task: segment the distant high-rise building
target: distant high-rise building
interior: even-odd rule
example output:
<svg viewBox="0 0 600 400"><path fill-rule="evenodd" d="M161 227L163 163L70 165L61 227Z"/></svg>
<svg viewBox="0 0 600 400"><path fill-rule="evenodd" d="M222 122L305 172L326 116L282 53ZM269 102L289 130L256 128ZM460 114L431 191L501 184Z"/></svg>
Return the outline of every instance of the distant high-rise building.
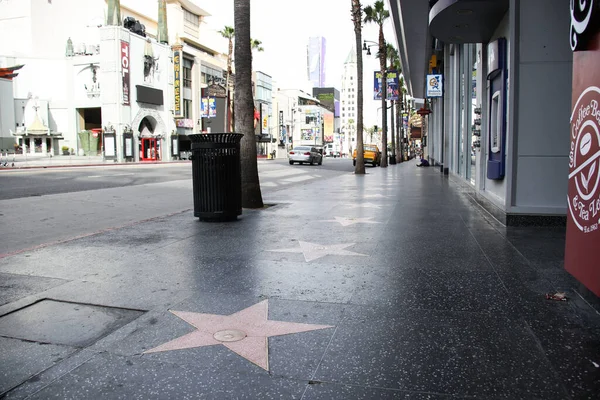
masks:
<svg viewBox="0 0 600 400"><path fill-rule="evenodd" d="M307 49L307 72L309 81L312 83L313 87L325 87L325 64L326 42L325 37L310 37Z"/></svg>
<svg viewBox="0 0 600 400"><path fill-rule="evenodd" d="M343 152L350 154L355 147L356 143L357 104L357 68L356 49L353 47L349 53L345 62L342 75L341 98L341 111L340 109L341 125L340 132L343 145Z"/></svg>

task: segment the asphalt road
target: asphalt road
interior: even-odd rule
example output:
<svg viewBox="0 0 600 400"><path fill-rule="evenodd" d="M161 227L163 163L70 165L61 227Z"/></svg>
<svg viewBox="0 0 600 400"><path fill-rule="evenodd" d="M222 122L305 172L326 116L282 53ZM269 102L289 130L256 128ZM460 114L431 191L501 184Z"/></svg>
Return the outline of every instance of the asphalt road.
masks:
<svg viewBox="0 0 600 400"><path fill-rule="evenodd" d="M17 170L0 170L0 200L16 199L21 198L113 188L170 182L184 180L191 180L191 162L182 164L144 164L94 167L44 168ZM341 159L325 158L322 166L298 165L288 165L287 160L259 161L259 177L262 183L266 183L264 190L270 190L275 187L280 187L291 174L308 175L312 178L329 177L332 172L353 172L351 159ZM282 173L272 173L277 170ZM281 177L283 182L278 182Z"/></svg>
<svg viewBox="0 0 600 400"><path fill-rule="evenodd" d="M140 165L28 169L24 170L0 170L0 258L36 248L132 224L149 219L192 210L193 199L190 163ZM289 165L286 159L280 160L259 161L259 177L264 201L268 199L269 193L295 185L301 185L317 179L332 179L343 174L354 173L351 159L332 159L326 158L321 166L299 165Z"/></svg>

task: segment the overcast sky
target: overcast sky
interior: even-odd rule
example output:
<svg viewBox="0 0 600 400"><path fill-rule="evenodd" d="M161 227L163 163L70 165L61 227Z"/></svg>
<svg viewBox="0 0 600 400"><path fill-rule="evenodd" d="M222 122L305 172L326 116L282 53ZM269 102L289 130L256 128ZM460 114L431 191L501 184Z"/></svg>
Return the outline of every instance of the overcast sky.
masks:
<svg viewBox="0 0 600 400"><path fill-rule="evenodd" d="M272 76L279 88L305 88L307 80L306 61L306 51L309 37L322 36L326 38L326 84L340 90L343 65L355 41L353 26L350 14L351 0L305 0L301 1L281 0L251 0L251 37L262 42L264 52L254 53L254 68ZM365 126L372 126L381 114L377 110L381 103L372 100L373 70L379 70L379 63L375 56L378 48L372 48L372 56L364 56ZM206 22L218 30L225 26L234 26L233 9L233 0L214 2L210 7L205 7L211 15ZM363 39L378 41L378 26L370 24L363 27ZM392 24L389 20L384 27L386 38L395 46L396 42L392 35ZM363 6L375 3L363 1Z"/></svg>

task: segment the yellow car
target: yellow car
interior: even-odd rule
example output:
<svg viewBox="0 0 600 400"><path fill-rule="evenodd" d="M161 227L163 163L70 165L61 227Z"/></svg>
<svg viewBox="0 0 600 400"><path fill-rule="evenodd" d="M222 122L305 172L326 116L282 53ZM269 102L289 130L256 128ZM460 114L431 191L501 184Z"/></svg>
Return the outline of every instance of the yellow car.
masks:
<svg viewBox="0 0 600 400"><path fill-rule="evenodd" d="M363 152L365 164L368 163L372 164L372 166L379 166L381 163L381 153L376 145L372 144L364 144L364 152ZM356 163L357 151L354 148L352 156L353 160L353 164L355 167Z"/></svg>

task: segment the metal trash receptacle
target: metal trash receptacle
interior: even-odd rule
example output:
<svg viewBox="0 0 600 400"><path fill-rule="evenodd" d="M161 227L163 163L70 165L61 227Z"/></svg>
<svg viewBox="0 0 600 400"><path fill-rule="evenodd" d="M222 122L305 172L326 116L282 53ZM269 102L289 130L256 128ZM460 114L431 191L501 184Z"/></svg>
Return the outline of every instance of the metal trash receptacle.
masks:
<svg viewBox="0 0 600 400"><path fill-rule="evenodd" d="M194 216L203 221L229 221L237 219L237 216L242 214L241 188L241 173L240 144L243 134L229 133L209 133L188 135L192 142L191 149L194 208Z"/></svg>

